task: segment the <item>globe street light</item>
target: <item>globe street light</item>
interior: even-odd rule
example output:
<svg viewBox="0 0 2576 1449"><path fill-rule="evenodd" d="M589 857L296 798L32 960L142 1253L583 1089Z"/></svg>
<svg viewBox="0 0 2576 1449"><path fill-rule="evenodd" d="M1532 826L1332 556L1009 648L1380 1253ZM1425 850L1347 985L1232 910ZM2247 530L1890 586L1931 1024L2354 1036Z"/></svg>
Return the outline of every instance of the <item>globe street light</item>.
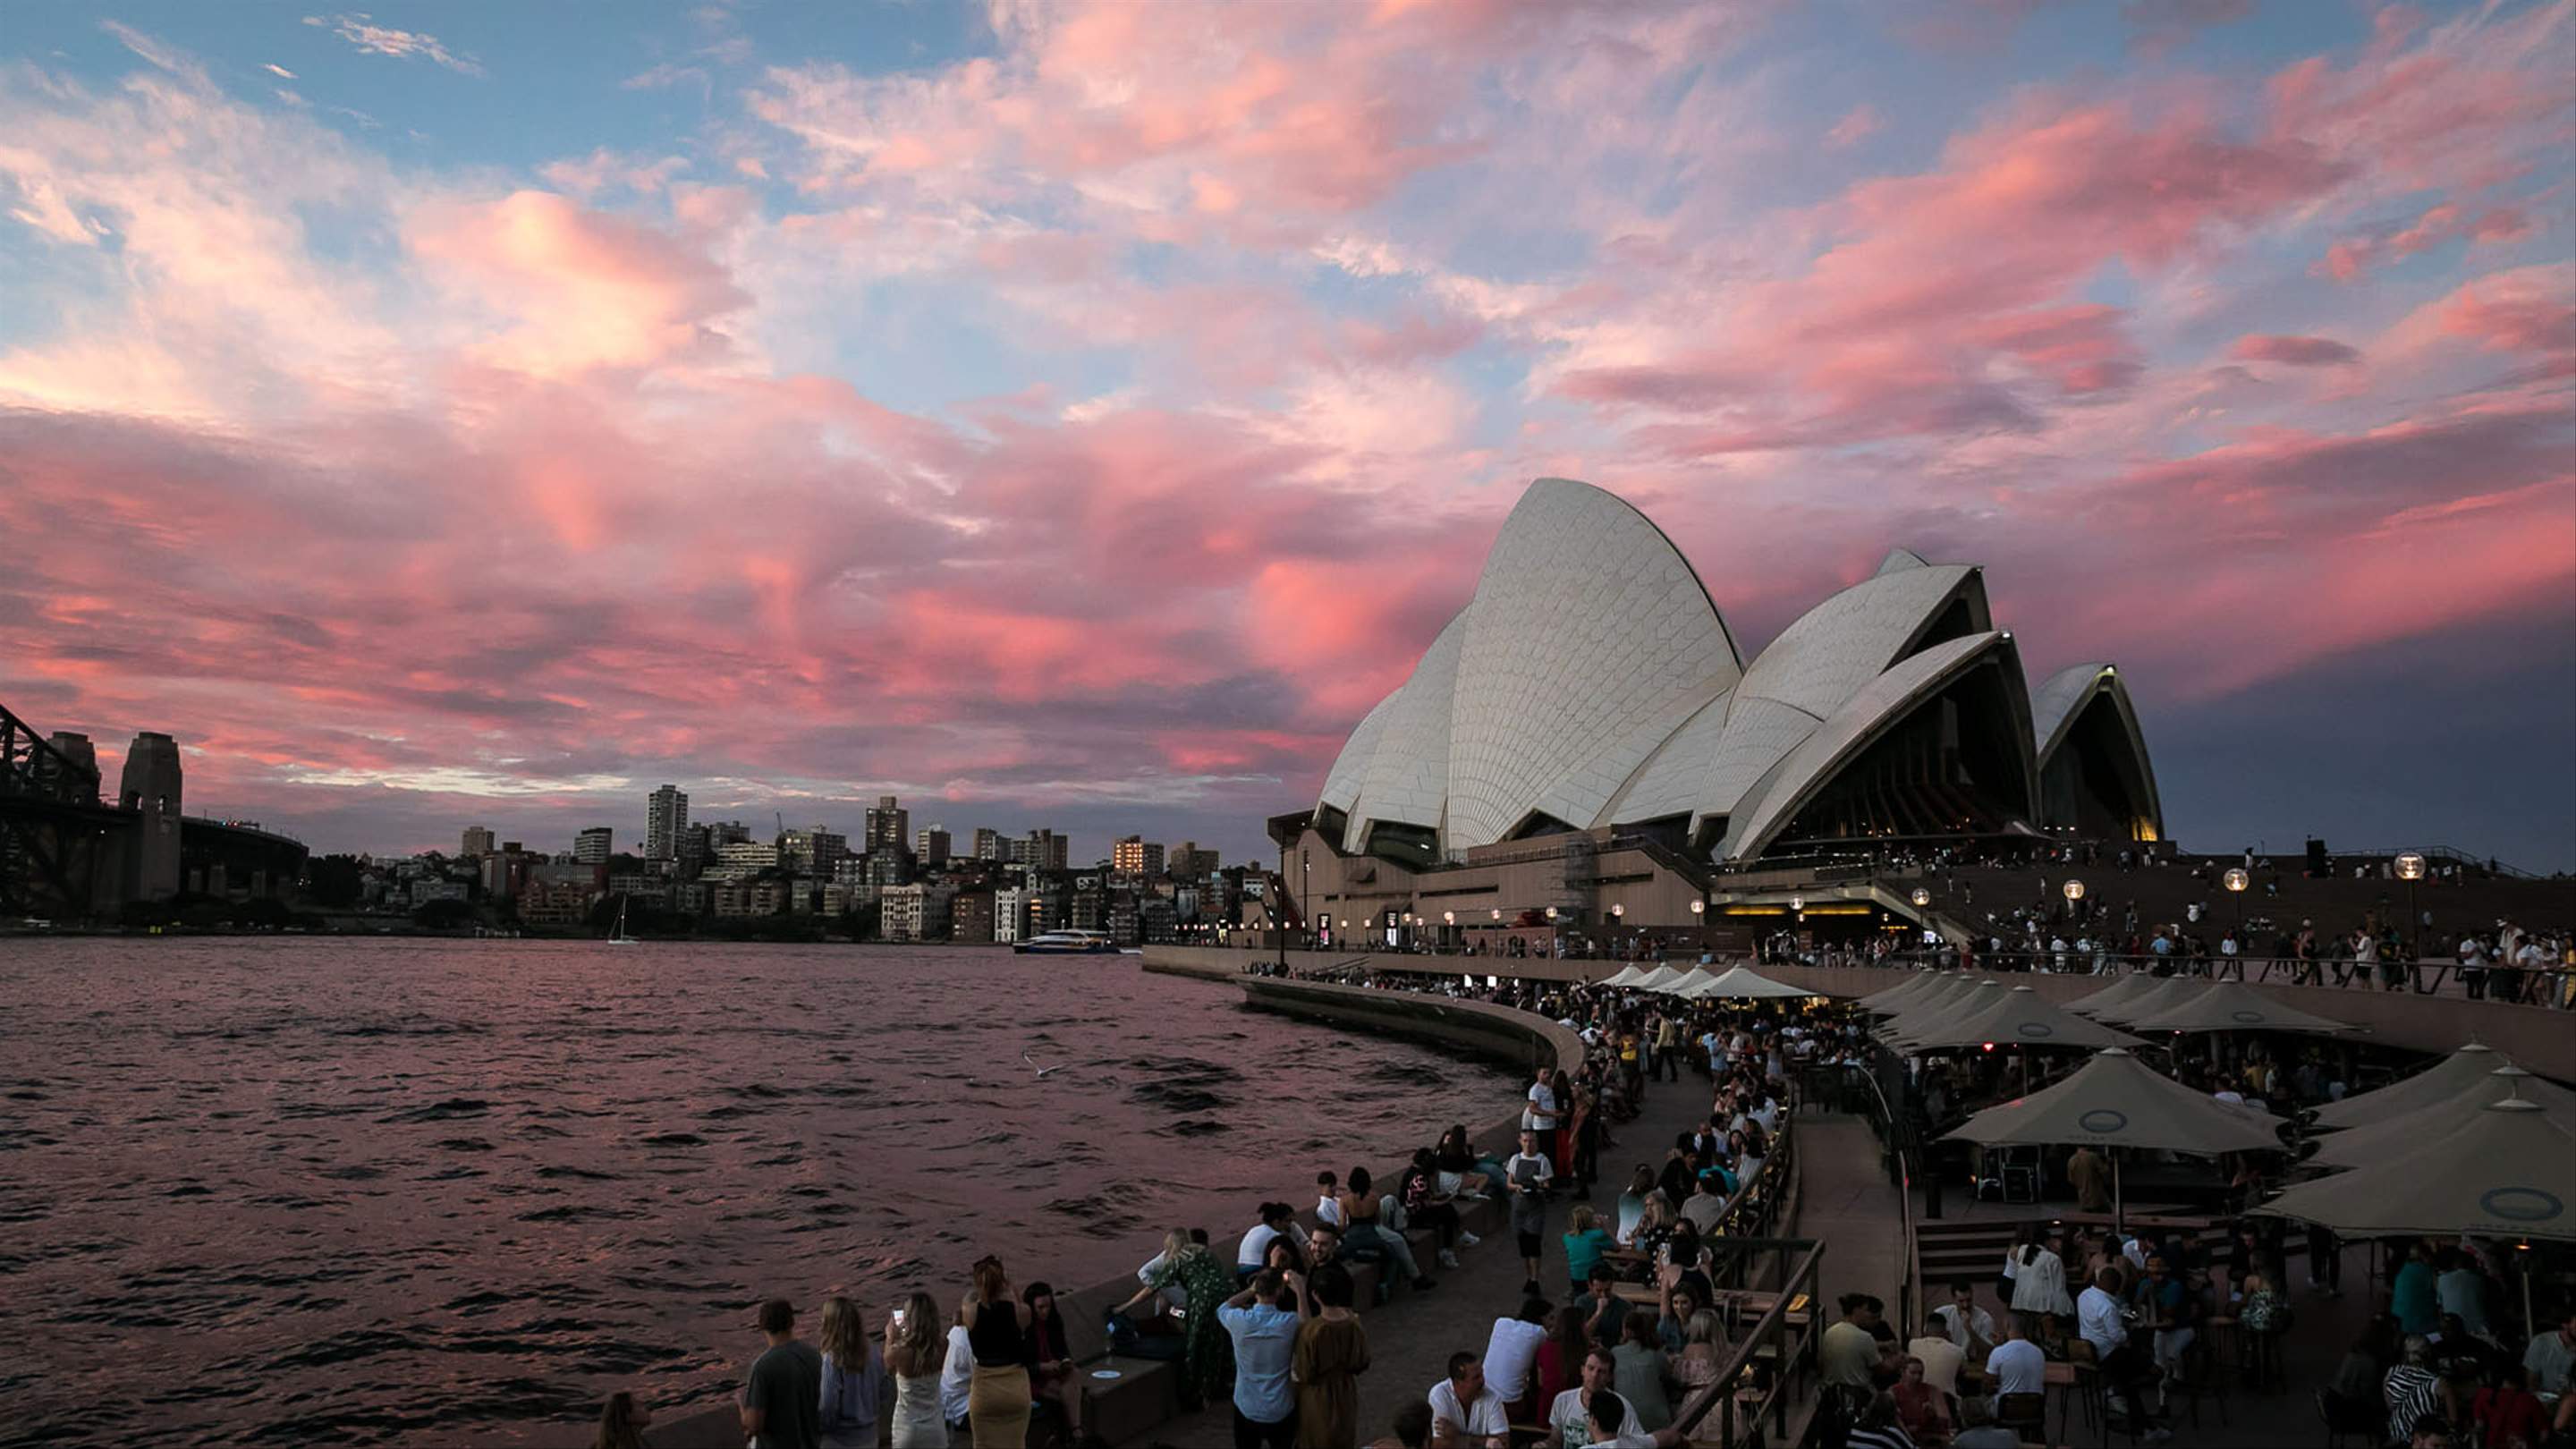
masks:
<svg viewBox="0 0 2576 1449"><path fill-rule="evenodd" d="M1928 907L1931 901L1931 894L1926 887L1917 886L1911 893L1912 904L1918 908Z"/></svg>
<svg viewBox="0 0 2576 1449"><path fill-rule="evenodd" d="M2409 928L2405 938L2409 942L2410 960L2420 960L2422 956L2421 943L2418 937L2422 921L2417 909L2416 897L2417 885L2425 873L2426 861L2421 852L2408 851L2398 854L2393 863L2398 878L2406 882L2409 890ZM2410 978L2415 974L2410 966Z"/></svg>

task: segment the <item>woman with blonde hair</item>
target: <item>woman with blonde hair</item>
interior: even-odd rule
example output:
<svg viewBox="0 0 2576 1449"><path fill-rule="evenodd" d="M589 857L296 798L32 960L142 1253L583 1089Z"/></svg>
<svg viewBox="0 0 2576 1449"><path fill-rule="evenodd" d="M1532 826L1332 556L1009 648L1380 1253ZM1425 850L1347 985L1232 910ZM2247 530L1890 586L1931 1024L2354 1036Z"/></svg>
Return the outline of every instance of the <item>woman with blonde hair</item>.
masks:
<svg viewBox="0 0 2576 1449"><path fill-rule="evenodd" d="M1674 1379L1683 1386L1685 1396L1706 1386L1715 1380L1727 1347L1723 1321L1715 1311L1703 1309L1692 1314L1684 1326L1684 1345L1681 1352L1670 1361Z"/></svg>
<svg viewBox="0 0 2576 1449"><path fill-rule="evenodd" d="M893 1378L896 1390L891 1425L892 1449L949 1449L950 1439L940 1400L940 1383L950 1346L935 1301L926 1293L914 1291L889 1316L884 1335L884 1361Z"/></svg>
<svg viewBox="0 0 2576 1449"><path fill-rule="evenodd" d="M969 1414L974 1449L1024 1449L1031 1410L1027 1339L1033 1316L1029 1307L1015 1298L1000 1259L987 1255L973 1266L973 1292L960 1313L974 1361Z"/></svg>
<svg viewBox="0 0 2576 1449"><path fill-rule="evenodd" d="M594 1449L646 1449L641 1431L652 1422L650 1412L639 1406L630 1392L620 1391L610 1395L603 1410Z"/></svg>
<svg viewBox="0 0 2576 1449"><path fill-rule="evenodd" d="M860 1307L848 1297L834 1296L825 1301L821 1316L818 1346L823 1360L820 1430L826 1449L874 1449L881 1392L885 1383L885 1366L868 1337Z"/></svg>

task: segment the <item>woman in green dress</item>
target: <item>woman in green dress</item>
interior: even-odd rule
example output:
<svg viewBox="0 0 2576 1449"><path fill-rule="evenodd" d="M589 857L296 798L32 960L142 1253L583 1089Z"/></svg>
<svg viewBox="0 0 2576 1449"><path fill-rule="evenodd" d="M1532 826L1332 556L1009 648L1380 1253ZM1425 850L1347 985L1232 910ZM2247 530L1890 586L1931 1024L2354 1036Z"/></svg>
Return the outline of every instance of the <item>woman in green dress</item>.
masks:
<svg viewBox="0 0 2576 1449"><path fill-rule="evenodd" d="M1202 1403L1230 1396L1233 1376L1231 1339L1217 1318L1216 1310L1236 1289L1235 1277L1205 1247L1176 1233L1181 1242L1177 1247L1170 1244L1145 1280L1145 1287L1116 1311L1126 1314L1175 1283L1183 1290L1182 1328L1184 1345L1182 1390L1186 1400Z"/></svg>

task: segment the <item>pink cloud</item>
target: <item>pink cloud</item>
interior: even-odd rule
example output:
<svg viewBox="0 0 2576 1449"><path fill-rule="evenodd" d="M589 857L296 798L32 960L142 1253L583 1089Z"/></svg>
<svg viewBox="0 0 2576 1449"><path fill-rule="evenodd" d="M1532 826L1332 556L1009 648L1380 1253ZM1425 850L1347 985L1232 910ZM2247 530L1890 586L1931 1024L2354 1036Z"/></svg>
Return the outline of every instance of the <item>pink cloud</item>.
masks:
<svg viewBox="0 0 2576 1449"><path fill-rule="evenodd" d="M597 367L632 368L721 357L731 345L715 322L751 301L715 264L646 225L583 207L554 193L523 190L492 203L433 202L407 218L406 243L467 299L491 312L507 329L476 350L498 365L546 376L562 376Z"/></svg>
<svg viewBox="0 0 2576 1449"><path fill-rule="evenodd" d="M2352 364L2359 361L2361 355L2347 344L2321 337L2274 335L2249 335L2239 339L2229 350L2229 356L2240 361L2277 363L2292 366L2309 367Z"/></svg>
<svg viewBox="0 0 2576 1449"><path fill-rule="evenodd" d="M1875 107L1863 102L1848 112L1827 131L1825 138L1827 145L1835 149L1847 149L1883 129L1885 122Z"/></svg>

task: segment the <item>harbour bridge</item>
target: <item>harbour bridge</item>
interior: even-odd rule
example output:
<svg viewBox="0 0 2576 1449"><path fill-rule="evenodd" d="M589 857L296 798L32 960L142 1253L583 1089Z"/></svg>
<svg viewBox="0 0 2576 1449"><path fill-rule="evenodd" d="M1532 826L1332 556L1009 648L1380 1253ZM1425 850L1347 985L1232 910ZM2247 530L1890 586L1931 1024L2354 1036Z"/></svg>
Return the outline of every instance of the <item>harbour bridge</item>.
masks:
<svg viewBox="0 0 2576 1449"><path fill-rule="evenodd" d="M147 731L133 737L116 797L104 797L94 745L84 733L40 731L0 704L0 916L83 922L116 915L131 902L167 902L184 895L236 899L284 896L302 879L307 852L302 842L255 826L183 815L180 751L171 735Z"/></svg>

